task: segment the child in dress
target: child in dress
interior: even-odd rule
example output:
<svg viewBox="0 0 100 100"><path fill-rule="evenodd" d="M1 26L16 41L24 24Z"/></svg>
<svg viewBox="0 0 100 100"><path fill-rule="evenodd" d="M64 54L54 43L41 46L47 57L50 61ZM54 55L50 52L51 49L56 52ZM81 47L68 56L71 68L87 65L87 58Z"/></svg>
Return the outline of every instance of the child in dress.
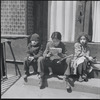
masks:
<svg viewBox="0 0 100 100"><path fill-rule="evenodd" d="M92 56L91 58L90 51L90 49L88 45L88 43L87 45L89 38L88 40L88 35L83 32L81 36L80 35L77 41L74 46L75 54L74 53L74 58L73 59L69 58L67 61L68 63L68 67L66 71L65 70L65 75L68 79L68 77L71 73L70 68L71 70L73 67L73 73L71 74L78 74L79 76L78 82L79 81L80 82L84 81L88 81L87 78L87 69L88 63L89 61L93 61L94 60ZM70 73L68 73L69 71Z"/></svg>
<svg viewBox="0 0 100 100"><path fill-rule="evenodd" d="M37 67L37 62L39 57L42 56L43 52L43 47L41 43L40 42L40 38L38 34L36 33L35 33L30 37L30 41L32 41L28 44L27 57L25 58L24 65L25 74L24 81L27 82L27 78L30 74L29 71L29 67L32 66L33 66L34 70L34 72L38 73L37 72L38 66Z"/></svg>

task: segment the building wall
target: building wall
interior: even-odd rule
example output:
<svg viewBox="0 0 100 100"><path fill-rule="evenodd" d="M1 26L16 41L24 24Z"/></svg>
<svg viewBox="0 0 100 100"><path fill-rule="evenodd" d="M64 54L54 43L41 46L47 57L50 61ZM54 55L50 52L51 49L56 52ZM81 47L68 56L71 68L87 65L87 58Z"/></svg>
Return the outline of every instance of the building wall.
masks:
<svg viewBox="0 0 100 100"><path fill-rule="evenodd" d="M3 0L5 1L1 1L1 35L26 35L26 4L27 2L25 1L21 1L23 0L19 1L7 1Z"/></svg>
<svg viewBox="0 0 100 100"><path fill-rule="evenodd" d="M92 17L91 19L92 15L92 10L91 5L92 7L92 1L77 1L77 5L76 8L77 6L76 11L76 16L75 29L75 40L77 40L77 39L80 34L80 32L84 32L83 31L87 33L90 37L90 41L91 41L92 35Z"/></svg>

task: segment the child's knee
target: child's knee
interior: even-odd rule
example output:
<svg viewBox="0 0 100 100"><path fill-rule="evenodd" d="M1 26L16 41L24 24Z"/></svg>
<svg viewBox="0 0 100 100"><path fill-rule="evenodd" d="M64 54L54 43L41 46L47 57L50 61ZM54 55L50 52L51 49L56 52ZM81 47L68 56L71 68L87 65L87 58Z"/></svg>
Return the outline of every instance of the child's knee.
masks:
<svg viewBox="0 0 100 100"><path fill-rule="evenodd" d="M68 64L71 63L71 58L67 58L65 62Z"/></svg>
<svg viewBox="0 0 100 100"><path fill-rule="evenodd" d="M37 62L41 62L44 61L44 57L39 57L37 61Z"/></svg>
<svg viewBox="0 0 100 100"><path fill-rule="evenodd" d="M26 56L24 59L24 63L25 62L28 60Z"/></svg>

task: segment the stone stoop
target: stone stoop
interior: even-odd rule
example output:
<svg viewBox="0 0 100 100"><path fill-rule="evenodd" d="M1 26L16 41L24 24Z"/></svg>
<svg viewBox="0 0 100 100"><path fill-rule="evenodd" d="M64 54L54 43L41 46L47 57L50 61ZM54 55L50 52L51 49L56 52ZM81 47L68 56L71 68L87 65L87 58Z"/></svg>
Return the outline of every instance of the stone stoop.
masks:
<svg viewBox="0 0 100 100"><path fill-rule="evenodd" d="M96 78L91 78L87 81L89 82L80 82L76 81L76 78L70 77L69 80L70 86L71 84L71 89L67 91L70 92L74 91L83 92L96 94L100 94L100 79ZM62 89L66 90L66 83L67 82L63 81L63 76L62 75L58 76L56 75L50 76L46 75L44 81L44 85L46 89L46 87L58 89ZM37 75L32 75L28 77L28 82L24 82L24 79L23 81L24 85L28 85L39 86L39 80Z"/></svg>

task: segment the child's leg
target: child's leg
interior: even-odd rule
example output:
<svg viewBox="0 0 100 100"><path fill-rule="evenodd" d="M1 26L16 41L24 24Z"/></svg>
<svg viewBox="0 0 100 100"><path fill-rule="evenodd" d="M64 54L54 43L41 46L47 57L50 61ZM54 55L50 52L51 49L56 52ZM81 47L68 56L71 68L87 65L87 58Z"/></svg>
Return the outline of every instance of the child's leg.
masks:
<svg viewBox="0 0 100 100"><path fill-rule="evenodd" d="M66 68L64 74L65 76L68 75L68 77L71 73L70 69L71 67L71 58L67 58L65 62L65 66Z"/></svg>
<svg viewBox="0 0 100 100"><path fill-rule="evenodd" d="M28 77L29 74L29 69L30 61L26 59L24 63L24 67L25 73Z"/></svg>
<svg viewBox="0 0 100 100"><path fill-rule="evenodd" d="M49 71L49 75L52 75L53 73L52 68L55 63L54 62L54 61L49 60L51 59L46 59L46 61L45 65L48 69Z"/></svg>
<svg viewBox="0 0 100 100"><path fill-rule="evenodd" d="M84 60L83 65L83 74L87 74L87 60Z"/></svg>
<svg viewBox="0 0 100 100"><path fill-rule="evenodd" d="M87 76L87 61L84 61L83 63L82 70L83 68L83 73L82 78L86 81L88 81Z"/></svg>
<svg viewBox="0 0 100 100"><path fill-rule="evenodd" d="M52 75L53 73L52 68L50 67L48 67L49 71L49 75Z"/></svg>
<svg viewBox="0 0 100 100"><path fill-rule="evenodd" d="M31 64L33 68L35 74L36 72L37 74L37 68L38 68L37 64L37 60L34 61L34 59Z"/></svg>
<svg viewBox="0 0 100 100"><path fill-rule="evenodd" d="M66 81L66 89L70 89L71 86L70 85L68 80L69 78L70 73L71 74L70 70L71 64L71 58L67 58L65 62L65 69L64 76L63 80Z"/></svg>
<svg viewBox="0 0 100 100"><path fill-rule="evenodd" d="M66 83L66 89L70 89L71 87L68 80L69 79L69 75L64 75L63 79Z"/></svg>
<svg viewBox="0 0 100 100"><path fill-rule="evenodd" d="M25 73L24 81L27 82L27 78L29 75L29 67L30 61L29 63L28 59L25 59L24 63L24 67Z"/></svg>
<svg viewBox="0 0 100 100"><path fill-rule="evenodd" d="M81 82L85 79L82 79L82 71L83 63L82 63L78 65L77 69L79 76L78 82L79 81Z"/></svg>
<svg viewBox="0 0 100 100"><path fill-rule="evenodd" d="M44 74L44 67L45 63L44 65L45 61L45 58L43 57L39 57L37 63L38 63L38 67L39 77L40 81L39 84L40 90L43 86Z"/></svg>
<svg viewBox="0 0 100 100"><path fill-rule="evenodd" d="M44 77L44 71L45 59L44 57L39 57L37 62L38 64L38 71L42 78L43 75Z"/></svg>

